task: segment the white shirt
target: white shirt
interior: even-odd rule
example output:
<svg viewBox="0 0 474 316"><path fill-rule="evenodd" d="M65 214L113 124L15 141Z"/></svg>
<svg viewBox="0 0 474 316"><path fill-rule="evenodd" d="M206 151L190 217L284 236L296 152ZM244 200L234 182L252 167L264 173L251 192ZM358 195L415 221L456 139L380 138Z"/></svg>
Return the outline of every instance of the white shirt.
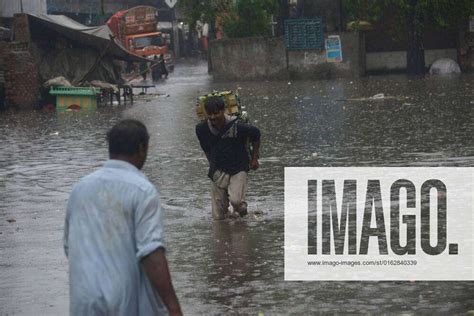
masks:
<svg viewBox="0 0 474 316"><path fill-rule="evenodd" d="M159 195L155 188L135 166L121 160L109 160L97 171L85 177L74 187L68 202L64 234L64 248L69 260L70 310L71 315L153 315L166 313L164 306L149 280L140 262L142 258L164 245Z"/></svg>

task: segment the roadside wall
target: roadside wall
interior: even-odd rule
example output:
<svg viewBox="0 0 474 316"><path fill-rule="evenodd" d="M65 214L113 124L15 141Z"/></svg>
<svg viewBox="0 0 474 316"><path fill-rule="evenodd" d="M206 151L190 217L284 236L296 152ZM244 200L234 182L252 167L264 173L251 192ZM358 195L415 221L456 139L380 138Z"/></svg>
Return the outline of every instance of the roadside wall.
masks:
<svg viewBox="0 0 474 316"><path fill-rule="evenodd" d="M215 40L210 42L209 61L209 71L217 80L247 80L270 79L286 79L290 78L299 79L325 79L345 77L357 77L365 74L365 66L364 43L364 36L359 33L338 33L341 37L341 41L343 61L338 63L327 63L325 51L287 51L284 43L283 38L262 38L258 37L250 38Z"/></svg>
<svg viewBox="0 0 474 316"><path fill-rule="evenodd" d="M367 71L395 71L399 70L402 71L406 69L407 65L407 51L393 51L389 52L366 52L366 59ZM428 69L432 63L438 59L443 58L449 58L457 61L457 49L434 49L430 50L425 50L425 65Z"/></svg>
<svg viewBox="0 0 474 316"><path fill-rule="evenodd" d="M460 33L460 48L459 61L462 71L474 71L474 31L468 32L470 31L465 31Z"/></svg>
<svg viewBox="0 0 474 316"><path fill-rule="evenodd" d="M250 37L252 38L231 39L215 40L210 42L209 51L209 72L213 74L216 79L221 80L247 80L270 79L283 79L288 76L286 50L282 38L272 38Z"/></svg>
<svg viewBox="0 0 474 316"><path fill-rule="evenodd" d="M362 33L334 33L326 35L339 35L341 39L342 53L342 62L330 63L326 61L326 51L288 51L288 70L291 78L306 79L320 79L343 78L347 78L363 76L365 73L364 38Z"/></svg>
<svg viewBox="0 0 474 316"><path fill-rule="evenodd" d="M406 51L370 52L365 51L365 33L349 32L347 33L335 33L329 35L340 35L343 61L339 63L326 63L326 52L313 50L299 51L287 51L282 38L275 38L269 39L261 38L228 39L210 42L209 71L217 80L248 80L271 79L314 79L355 78L364 76L366 72L406 71ZM436 60L442 58L450 58L456 61L460 61L463 71L472 71L474 67L474 49L472 45L472 37L467 37L465 49L461 49L461 58L458 58L458 52L457 48L433 49L425 49L425 62L427 69Z"/></svg>

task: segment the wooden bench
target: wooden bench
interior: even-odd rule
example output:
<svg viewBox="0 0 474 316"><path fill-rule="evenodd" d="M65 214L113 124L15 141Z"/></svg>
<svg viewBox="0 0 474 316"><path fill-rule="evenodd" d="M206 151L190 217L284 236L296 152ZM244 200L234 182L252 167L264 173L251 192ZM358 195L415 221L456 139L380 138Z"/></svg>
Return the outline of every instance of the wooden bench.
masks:
<svg viewBox="0 0 474 316"><path fill-rule="evenodd" d="M131 86L129 85L118 85L118 91L116 92L112 89L106 89L102 88L101 90L101 94L99 97L99 101L102 105L106 105L108 103L113 104L113 99L117 100L118 104L121 105L121 99L123 96L124 105L126 105L127 101L128 98L133 106L133 90Z"/></svg>
<svg viewBox="0 0 474 316"><path fill-rule="evenodd" d="M119 85L119 100L120 98L120 90L124 91L122 93L122 95L124 100L124 104L126 104L127 98L129 98L131 102L132 106L133 104L133 89L131 85L125 84L127 85ZM120 100L119 103L120 105Z"/></svg>
<svg viewBox="0 0 474 316"><path fill-rule="evenodd" d="M155 85L147 84L133 84L132 83L131 88L141 88L142 90L141 94L145 94L147 93L147 89L150 88L155 88Z"/></svg>

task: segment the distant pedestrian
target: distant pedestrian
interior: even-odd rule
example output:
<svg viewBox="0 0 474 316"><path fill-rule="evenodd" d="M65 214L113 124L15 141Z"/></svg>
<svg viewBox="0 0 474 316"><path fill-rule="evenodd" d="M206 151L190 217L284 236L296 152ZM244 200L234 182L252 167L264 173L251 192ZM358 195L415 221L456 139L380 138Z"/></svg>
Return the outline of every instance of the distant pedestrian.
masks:
<svg viewBox="0 0 474 316"><path fill-rule="evenodd" d="M161 65L158 59L157 55L154 55L153 61L152 72L152 80L155 81L159 80L161 77Z"/></svg>
<svg viewBox="0 0 474 316"><path fill-rule="evenodd" d="M64 249L69 261L70 315L159 315L166 314L166 308L171 315L181 315L180 306L172 284L164 249L162 215L159 196L155 188L141 171L147 157L149 135L146 128L141 122L134 120L123 120L114 126L107 134L110 159L100 169L85 177L75 185L68 201L64 233Z"/></svg>
<svg viewBox="0 0 474 316"><path fill-rule="evenodd" d="M128 75L129 74L133 71L133 63L129 61L124 62L126 63L125 66L125 71Z"/></svg>
<svg viewBox="0 0 474 316"><path fill-rule="evenodd" d="M168 76L168 71L166 66L165 61L163 54L160 54L160 59L159 64L160 62L161 77L164 75L166 80Z"/></svg>
<svg viewBox="0 0 474 316"><path fill-rule="evenodd" d="M144 61L146 60L141 60L139 66L140 66L139 69L141 76L142 74L143 80L146 80L147 76L147 73L149 70L148 62ZM146 57L144 54L143 58L146 59Z"/></svg>
<svg viewBox="0 0 474 316"><path fill-rule="evenodd" d="M223 98L219 96L208 97L205 106L205 110L209 119L196 125L196 134L209 163L208 175L211 180L212 215L214 219L220 220L230 216L245 216L247 212L247 203L245 199L247 187L247 174L250 169L255 170L259 168L258 160L260 143L260 129L240 121L236 117L226 116L225 111L225 104ZM247 152L248 142L252 143L252 153ZM229 201L234 211L229 215Z"/></svg>

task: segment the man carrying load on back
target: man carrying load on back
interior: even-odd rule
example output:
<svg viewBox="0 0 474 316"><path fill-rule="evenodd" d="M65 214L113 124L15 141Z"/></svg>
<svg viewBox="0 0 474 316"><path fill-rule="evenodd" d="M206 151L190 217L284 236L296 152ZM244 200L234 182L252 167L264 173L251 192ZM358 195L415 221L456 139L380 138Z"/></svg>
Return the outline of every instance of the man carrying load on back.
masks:
<svg viewBox="0 0 474 316"><path fill-rule="evenodd" d="M212 182L211 186L212 212L213 218L217 220L224 219L230 215L244 217L247 213L247 203L245 199L247 187L247 174L249 169L256 170L260 166L258 161L260 141L260 130L253 126L243 123L233 116L225 115L225 104L223 98L219 96L213 96L208 98L205 104L205 109L208 119L196 125L196 133L197 137L210 165L208 175ZM252 151L249 159L247 148L248 141L252 144ZM228 214L229 201L234 211L232 214Z"/></svg>

